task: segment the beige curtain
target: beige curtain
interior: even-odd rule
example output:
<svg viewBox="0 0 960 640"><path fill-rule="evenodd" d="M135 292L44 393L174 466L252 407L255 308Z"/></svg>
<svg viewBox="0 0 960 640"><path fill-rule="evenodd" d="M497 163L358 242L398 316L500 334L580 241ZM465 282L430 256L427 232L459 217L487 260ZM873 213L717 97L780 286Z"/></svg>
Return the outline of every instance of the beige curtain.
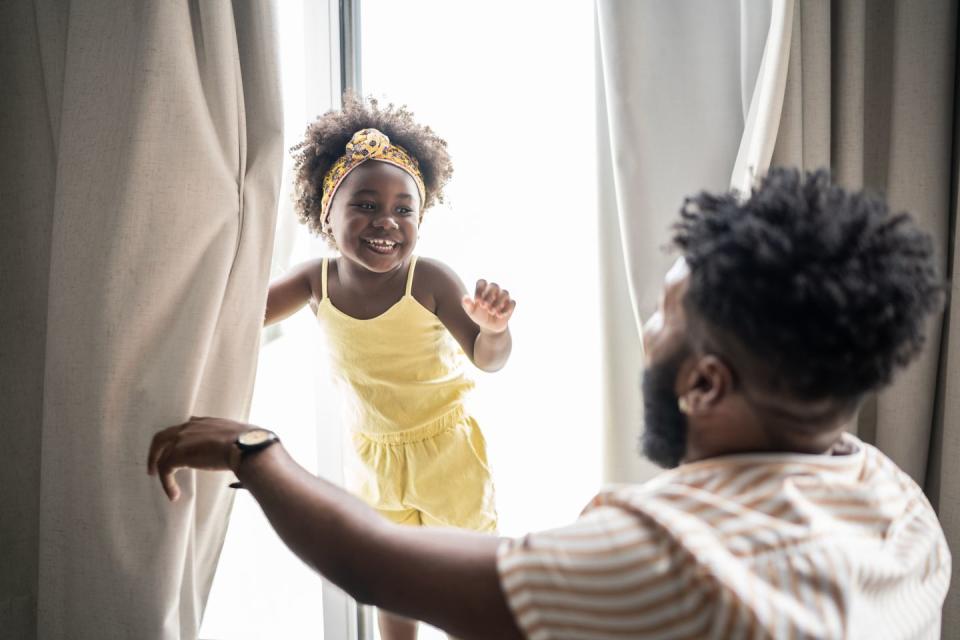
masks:
<svg viewBox="0 0 960 640"><path fill-rule="evenodd" d="M231 502L225 474L181 474L186 498L171 506L145 471L144 454L153 432L197 413L245 417L253 381L280 179L282 130L273 18L270 3L213 1L133 3L116 0L11 0L0 8L0 63L5 89L0 111L0 250L0 430L0 636L20 639L195 638L222 541Z"/></svg>
<svg viewBox="0 0 960 640"><path fill-rule="evenodd" d="M606 160L601 134L601 225L608 257L603 269L608 275L608 371L621 378L635 352L621 346L632 339L620 301L625 299L612 238L621 240L632 296L640 316L651 307L668 259L658 250L684 194L700 188L723 189L733 163L731 184L742 188L771 163L807 168L830 167L839 182L851 188L866 187L886 195L894 209L910 210L935 237L945 275L955 283L960 276L954 252L958 236L957 219L960 104L957 99L957 1L899 2L895 0L799 0L791 7L776 2L680 3L619 3L599 0L598 12L606 106L610 147ZM960 542L960 470L954 462L960 455L960 305L955 285L945 314L932 323L927 350L892 386L867 403L857 423L860 436L878 445L923 486L937 510L955 554ZM622 461L634 452L615 448L639 431L638 408L623 386L610 388L608 475L615 480L640 480L650 471ZM761 101L756 117L738 120L732 100L751 75L742 71L738 79L734 40L749 41L765 22L769 28L751 99ZM960 594L952 588L945 606L943 629L960 626ZM738 32L730 17L739 13L743 28ZM611 177L614 197L602 186Z"/></svg>
<svg viewBox="0 0 960 640"><path fill-rule="evenodd" d="M638 323L655 308L664 273L675 258L663 250L669 239L669 229L685 196L701 189L722 190L747 184L755 173L766 171L772 153L784 90L794 7L794 0L647 0L643 2L596 1L599 50L599 175L601 264L605 352L605 479L610 482L637 482L651 477L657 469L641 458L633 445L642 429L639 378L642 360Z"/></svg>
<svg viewBox="0 0 960 640"><path fill-rule="evenodd" d="M848 0L832 2L800 2L794 26L785 102L773 162L811 168L830 165L837 181L854 188L865 187L886 195L893 209L910 211L935 237L944 273L956 284L960 275L953 252L958 232L956 221L958 117L956 48L958 24L957 2L950 0L915 2ZM924 486L941 519L954 555L960 542L960 474L955 463L960 455L960 304L954 284L946 313L932 324L926 351L892 386L870 401L861 414L858 426L860 436L875 443ZM952 588L944 610L944 638L960 625L960 592Z"/></svg>

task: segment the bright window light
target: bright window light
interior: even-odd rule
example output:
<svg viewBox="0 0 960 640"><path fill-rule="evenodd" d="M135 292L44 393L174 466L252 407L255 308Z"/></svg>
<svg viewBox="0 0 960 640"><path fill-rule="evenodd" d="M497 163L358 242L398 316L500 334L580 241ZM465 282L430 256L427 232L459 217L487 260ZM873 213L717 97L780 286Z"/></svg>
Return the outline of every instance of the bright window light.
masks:
<svg viewBox="0 0 960 640"><path fill-rule="evenodd" d="M599 488L601 477L600 317L598 306L593 4L589 2L477 2L364 0L361 7L362 92L411 107L417 118L447 140L455 168L446 203L427 213L416 252L445 261L460 275L471 292L477 277L493 280L508 288L519 303L511 325L515 348L505 369L494 374L477 374L474 410L488 441L502 534L514 535L571 522Z"/></svg>
<svg viewBox="0 0 960 640"><path fill-rule="evenodd" d="M511 326L515 348L506 369L491 375L473 370L477 385L470 406L486 436L496 487L501 534L510 536L569 523L597 491L601 480L601 375L597 245L593 3L585 1L563 3L542 1L466 3L435 0L363 0L361 8L362 89L365 94L410 106L419 121L429 125L448 141L455 168L446 203L428 212L416 253L449 263L471 290L478 277L496 281L509 289L519 304ZM322 638L321 581L283 547L250 497L239 493L201 634L206 639ZM281 331L266 336L261 352L251 421L275 429L302 465L332 479L330 452L341 446L337 395L319 351L319 328L308 309L283 322ZM304 33L321 33L303 25L305 0L278 2L287 148L296 143L309 119L326 109L304 107ZM273 278L291 265L321 255L323 245L295 223L289 203L290 169L286 160ZM420 640L444 637L425 628Z"/></svg>

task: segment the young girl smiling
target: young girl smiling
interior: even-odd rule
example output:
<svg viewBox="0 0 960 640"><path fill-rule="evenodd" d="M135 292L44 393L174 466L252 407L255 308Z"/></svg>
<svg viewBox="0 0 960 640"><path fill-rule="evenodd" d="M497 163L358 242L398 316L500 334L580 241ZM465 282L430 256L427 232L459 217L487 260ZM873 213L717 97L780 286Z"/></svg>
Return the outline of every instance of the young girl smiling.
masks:
<svg viewBox="0 0 960 640"><path fill-rule="evenodd" d="M465 356L483 371L496 371L506 363L512 347L508 323L516 304L506 289L480 279L471 296L453 270L437 260L417 258L414 252L424 212L442 198L442 190L453 169L444 142L428 127L417 124L406 107L381 106L348 95L340 112L329 112L308 127L304 141L294 148L296 167L296 210L301 221L339 251L339 257L303 263L269 286L265 325L280 321L309 303L325 334L359 464L347 478L347 487L395 523L425 526L450 526L487 532L497 528L494 496L482 432L462 403L473 384L465 371ZM385 640L416 637L416 623L380 611L381 633Z"/></svg>

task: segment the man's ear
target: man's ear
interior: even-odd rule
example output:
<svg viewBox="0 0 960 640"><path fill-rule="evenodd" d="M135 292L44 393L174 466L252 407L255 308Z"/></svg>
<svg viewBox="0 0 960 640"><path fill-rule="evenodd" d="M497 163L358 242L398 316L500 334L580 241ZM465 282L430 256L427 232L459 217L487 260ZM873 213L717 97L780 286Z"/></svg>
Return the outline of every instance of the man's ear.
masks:
<svg viewBox="0 0 960 640"><path fill-rule="evenodd" d="M713 355L705 355L695 360L692 364L680 378L680 387L677 392L682 410L688 414L696 414L706 412L720 404L733 389L733 373L727 364L721 359Z"/></svg>

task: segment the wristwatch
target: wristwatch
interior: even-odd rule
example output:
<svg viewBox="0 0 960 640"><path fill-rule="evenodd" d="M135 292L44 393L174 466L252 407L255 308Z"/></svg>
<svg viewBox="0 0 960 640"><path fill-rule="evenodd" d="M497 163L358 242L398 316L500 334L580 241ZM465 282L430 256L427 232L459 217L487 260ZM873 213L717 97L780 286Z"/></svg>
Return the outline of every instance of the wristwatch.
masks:
<svg viewBox="0 0 960 640"><path fill-rule="evenodd" d="M239 452L239 458L234 468L238 469L243 460L249 455L267 448L272 445L280 441L279 437L273 432L266 429L258 428L254 428L238 435L234 442ZM232 488L238 489L244 486L239 482L235 482L228 485Z"/></svg>
<svg viewBox="0 0 960 640"><path fill-rule="evenodd" d="M254 428L238 435L235 441L236 446L241 450L241 460L246 457L249 453L259 451L279 442L279 437L273 432L266 429L258 428Z"/></svg>

